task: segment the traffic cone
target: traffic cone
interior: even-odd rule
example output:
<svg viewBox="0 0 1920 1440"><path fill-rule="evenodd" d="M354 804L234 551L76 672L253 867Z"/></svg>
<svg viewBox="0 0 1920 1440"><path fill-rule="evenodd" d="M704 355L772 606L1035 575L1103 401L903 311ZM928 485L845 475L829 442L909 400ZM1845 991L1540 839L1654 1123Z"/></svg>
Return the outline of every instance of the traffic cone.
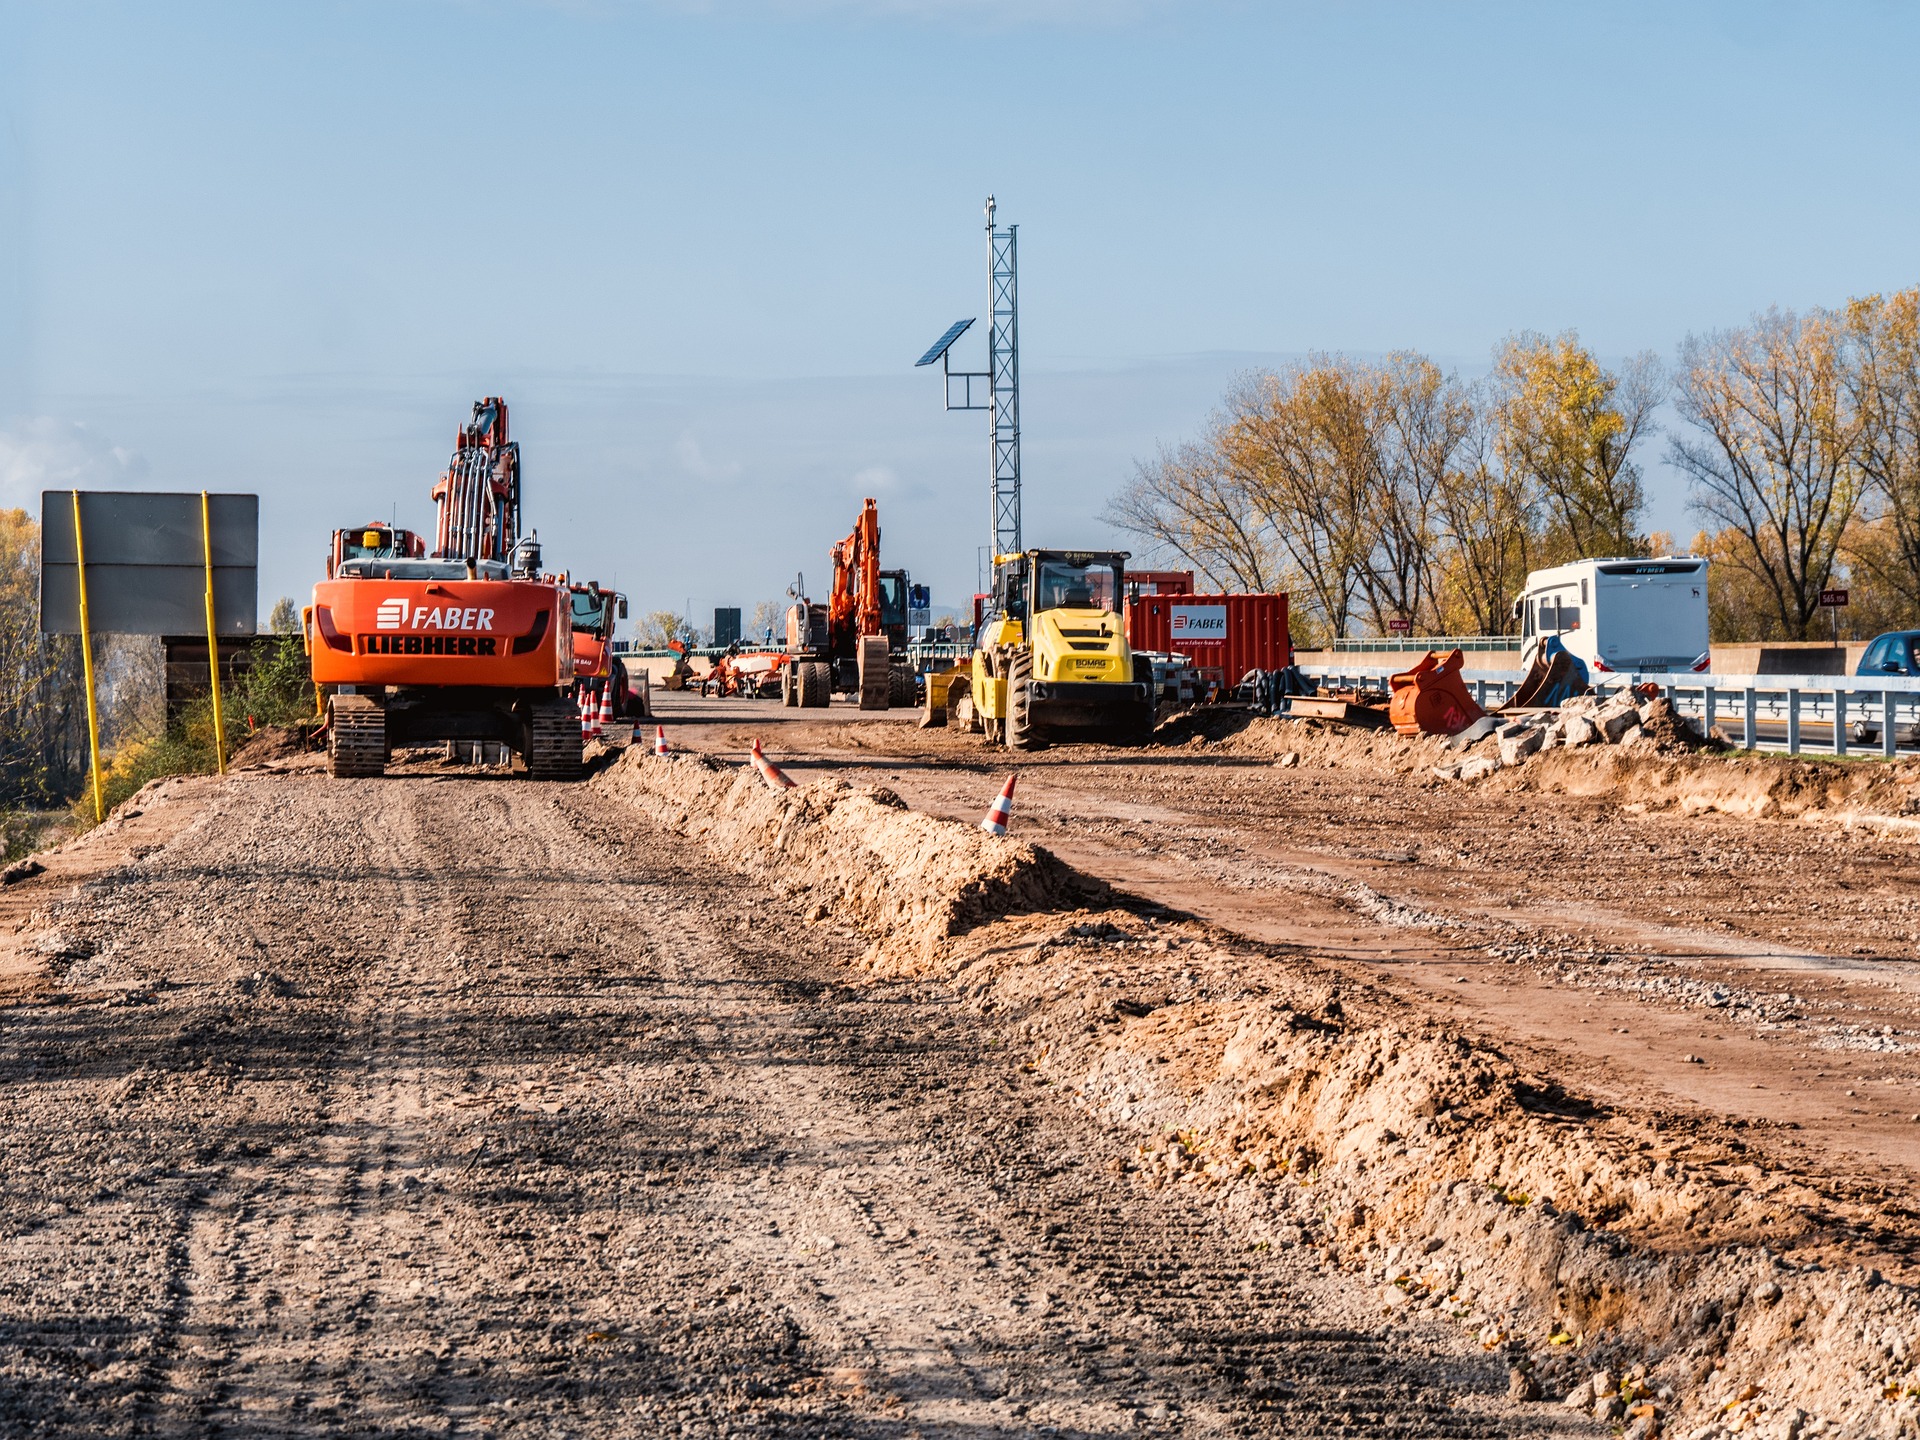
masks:
<svg viewBox="0 0 1920 1440"><path fill-rule="evenodd" d="M980 827L989 833L998 836L1006 836L1011 818L1013 793L1017 775L1010 775L998 796L981 822Z"/></svg>
<svg viewBox="0 0 1920 1440"><path fill-rule="evenodd" d="M770 788L777 789L795 788L796 783L777 766L765 757L759 741L756 737L752 743L749 759L751 764Z"/></svg>
<svg viewBox="0 0 1920 1440"><path fill-rule="evenodd" d="M612 702L612 687L610 677L602 689L599 708L595 728L597 734L615 721Z"/></svg>
<svg viewBox="0 0 1920 1440"><path fill-rule="evenodd" d="M653 751L655 757L664 758L668 757L670 753L663 725L657 725Z"/></svg>
<svg viewBox="0 0 1920 1440"><path fill-rule="evenodd" d="M586 691L583 686L577 702L580 719L581 737L583 744L592 737L592 711Z"/></svg>

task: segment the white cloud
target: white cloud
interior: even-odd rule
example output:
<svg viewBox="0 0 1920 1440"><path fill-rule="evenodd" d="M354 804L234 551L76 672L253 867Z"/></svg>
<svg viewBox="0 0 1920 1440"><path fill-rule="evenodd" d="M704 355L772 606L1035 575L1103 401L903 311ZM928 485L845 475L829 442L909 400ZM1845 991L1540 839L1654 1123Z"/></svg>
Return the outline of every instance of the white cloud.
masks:
<svg viewBox="0 0 1920 1440"><path fill-rule="evenodd" d="M875 465L861 470L852 477L851 488L863 495L881 495L897 490L900 483L897 473L889 466Z"/></svg>
<svg viewBox="0 0 1920 1440"><path fill-rule="evenodd" d="M129 484L144 476L148 468L144 457L101 436L82 423L41 416L0 427L0 505L36 508L41 491L64 489L109 489Z"/></svg>
<svg viewBox="0 0 1920 1440"><path fill-rule="evenodd" d="M691 431L683 431L674 446L674 455L683 472L694 479L711 482L732 480L741 473L742 467L738 461L715 461L709 458Z"/></svg>

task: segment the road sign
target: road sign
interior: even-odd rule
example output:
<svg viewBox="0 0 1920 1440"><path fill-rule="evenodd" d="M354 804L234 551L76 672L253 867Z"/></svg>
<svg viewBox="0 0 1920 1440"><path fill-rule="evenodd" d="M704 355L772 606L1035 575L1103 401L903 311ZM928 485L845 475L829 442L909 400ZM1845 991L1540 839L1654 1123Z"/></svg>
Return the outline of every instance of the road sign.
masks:
<svg viewBox="0 0 1920 1440"><path fill-rule="evenodd" d="M220 636L253 635L257 625L258 496L250 494L213 494L206 497L207 533L203 535L201 494L83 491L78 494L79 522L83 536L90 629L97 634L174 635L204 634L208 627L206 601L208 552L213 574L214 628ZM74 491L42 492L41 631L51 634L81 633Z"/></svg>
<svg viewBox="0 0 1920 1440"><path fill-rule="evenodd" d="M1398 633L1409 632L1413 626L1410 619L1397 617L1389 620L1388 625L1389 630Z"/></svg>
<svg viewBox="0 0 1920 1440"><path fill-rule="evenodd" d="M1819 599L1819 606L1826 608L1836 608L1849 606L1849 590L1844 588L1822 590Z"/></svg>

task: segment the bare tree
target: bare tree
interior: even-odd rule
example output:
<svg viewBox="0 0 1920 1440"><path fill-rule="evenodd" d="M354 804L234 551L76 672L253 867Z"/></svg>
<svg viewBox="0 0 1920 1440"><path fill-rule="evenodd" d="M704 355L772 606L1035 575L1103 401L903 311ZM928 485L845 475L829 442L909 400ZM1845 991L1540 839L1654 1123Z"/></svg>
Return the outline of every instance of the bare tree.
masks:
<svg viewBox="0 0 1920 1440"><path fill-rule="evenodd" d="M1136 462L1134 478L1108 505L1102 516L1110 524L1142 540L1149 554L1192 568L1208 585L1221 590L1268 591L1278 579L1278 557L1266 520L1247 489L1243 478L1222 466L1219 448L1210 437L1208 442L1161 448L1152 460Z"/></svg>
<svg viewBox="0 0 1920 1440"><path fill-rule="evenodd" d="M1434 498L1440 528L1437 597L1442 631L1490 635L1507 633L1512 625L1510 602L1520 591L1531 565L1538 526L1533 486L1496 463L1494 438L1488 418L1492 406L1484 402L1474 407L1473 422Z"/></svg>
<svg viewBox="0 0 1920 1440"><path fill-rule="evenodd" d="M1846 362L1843 372L1851 403L1862 422L1858 461L1871 489L1863 508L1872 524L1854 528L1844 546L1850 565L1872 575L1876 588L1897 602L1893 612L1910 618L1920 613L1920 287L1885 297L1874 295L1851 301L1845 314Z"/></svg>
<svg viewBox="0 0 1920 1440"><path fill-rule="evenodd" d="M84 688L78 644L72 637L42 635L39 626L40 533L38 524L24 510L0 511L0 807L43 807L71 796L85 780L88 764Z"/></svg>
<svg viewBox="0 0 1920 1440"><path fill-rule="evenodd" d="M1437 624L1439 499L1463 443L1474 429L1475 409L1470 394L1425 356L1403 352L1391 356L1384 370L1373 374L1369 387L1378 409L1373 422L1379 481L1371 492L1367 517L1375 538L1361 580L1376 629L1384 632L1395 616L1420 624Z"/></svg>
<svg viewBox="0 0 1920 1440"><path fill-rule="evenodd" d="M1689 338L1682 344L1676 406L1694 433L1671 438L1671 460L1691 478L1697 510L1732 534L1741 563L1761 584L1787 637L1804 638L1834 567L1843 536L1866 491L1861 459L1865 421L1845 378L1841 320L1818 309L1800 316L1772 309L1745 327Z"/></svg>

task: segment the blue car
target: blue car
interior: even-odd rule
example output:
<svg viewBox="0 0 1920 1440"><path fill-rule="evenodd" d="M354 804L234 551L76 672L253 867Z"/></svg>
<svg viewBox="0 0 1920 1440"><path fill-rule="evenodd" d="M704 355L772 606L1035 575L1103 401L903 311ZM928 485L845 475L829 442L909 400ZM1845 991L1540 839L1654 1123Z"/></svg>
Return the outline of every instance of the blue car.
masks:
<svg viewBox="0 0 1920 1440"><path fill-rule="evenodd" d="M1875 638L1867 648L1856 668L1856 676L1920 676L1920 631L1900 631L1887 633Z"/></svg>
<svg viewBox="0 0 1920 1440"><path fill-rule="evenodd" d="M1869 644L1856 668L1855 677L1892 675L1902 677L1920 676L1920 631L1898 631L1880 635ZM1857 721L1851 728L1852 738L1865 742L1874 742L1880 738L1880 725L1867 721ZM1903 743L1920 743L1920 725L1901 726L1899 737Z"/></svg>

